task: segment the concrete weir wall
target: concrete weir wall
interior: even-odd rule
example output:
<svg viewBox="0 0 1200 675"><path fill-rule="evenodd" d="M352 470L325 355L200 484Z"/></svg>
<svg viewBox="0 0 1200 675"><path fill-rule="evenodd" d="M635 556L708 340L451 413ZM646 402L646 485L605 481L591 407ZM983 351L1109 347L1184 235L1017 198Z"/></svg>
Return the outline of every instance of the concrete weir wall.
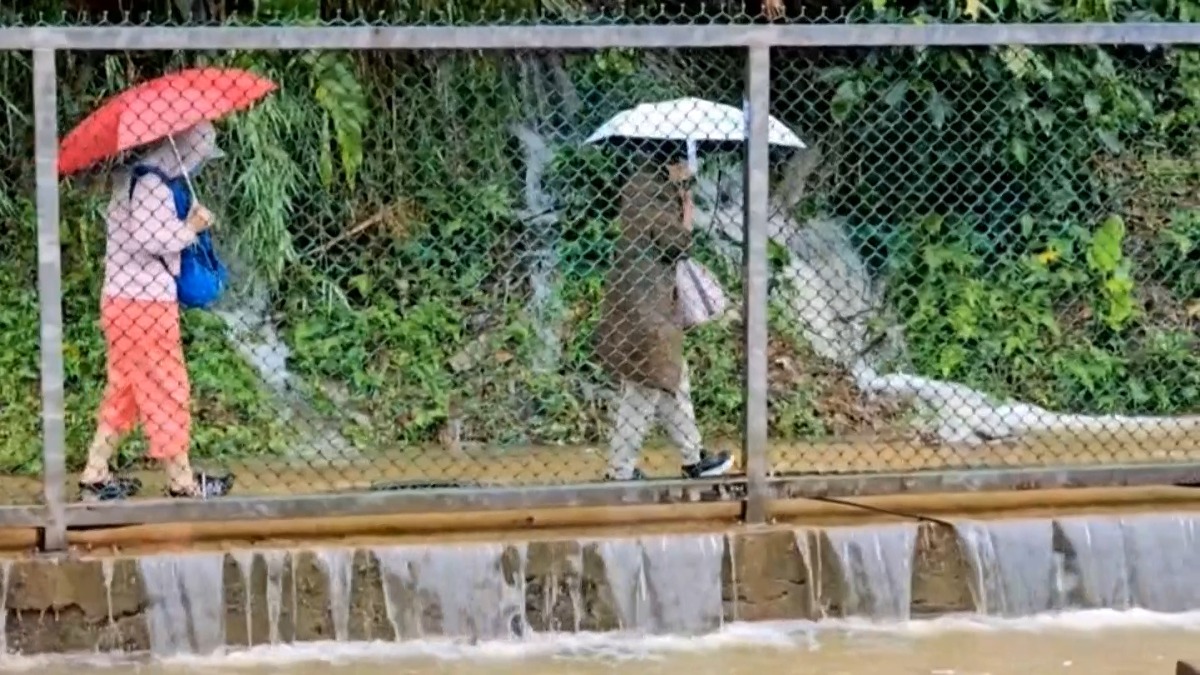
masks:
<svg viewBox="0 0 1200 675"><path fill-rule="evenodd" d="M229 647L318 640L402 640L423 638L518 639L530 632L633 630L649 632L700 632L734 621L825 619L852 616L896 620L960 612L1016 615L1076 607L1143 607L1165 611L1200 609L1200 516L1151 514L1135 516L961 522L954 525L908 522L853 527L740 529L723 532L651 534L627 538L445 543L243 550L61 560L18 559L3 563L3 635L8 653L105 651L210 652Z"/></svg>

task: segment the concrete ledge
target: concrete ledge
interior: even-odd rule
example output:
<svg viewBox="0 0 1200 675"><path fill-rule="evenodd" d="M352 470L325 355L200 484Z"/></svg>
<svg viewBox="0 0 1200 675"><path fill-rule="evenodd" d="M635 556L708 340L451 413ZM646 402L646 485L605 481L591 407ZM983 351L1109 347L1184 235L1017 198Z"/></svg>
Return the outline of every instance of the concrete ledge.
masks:
<svg viewBox="0 0 1200 675"><path fill-rule="evenodd" d="M1197 493L1189 488L1077 490L981 495L904 496L855 500L853 504L798 500L773 504L779 523L765 527L737 526L737 504L559 510L536 513L426 514L380 518L147 526L70 533L76 553L68 557L0 559L7 650L20 653L170 650L196 650L312 640L390 640L447 634L472 638L532 631L677 630L679 607L689 606L688 631L715 628L720 622L834 618L869 613L861 585L863 568L886 558L902 576L895 615L921 617L989 609L978 585L997 570L981 569L980 551L971 549L970 537L988 536L989 520L1008 517L991 546L1002 549L1024 533L1063 578L1080 579L1084 556L1104 556L1103 550L1076 551L1071 534L1090 527L1150 527L1152 550L1189 545L1181 532L1194 530ZM512 612L465 619L444 603L460 589L486 585L495 593L467 608L508 607ZM1053 608L1100 606L1079 583L1062 590ZM638 590L647 611L630 616L631 584L650 584ZM1128 579L1179 572L1176 568L1152 569L1123 570ZM164 645L163 612L173 612L177 635ZM1154 597L1192 596L1177 584ZM1163 550L1155 559L1186 558L1187 551ZM868 545L855 552L846 542Z"/></svg>
<svg viewBox="0 0 1200 675"><path fill-rule="evenodd" d="M441 607L421 589L420 580L385 575L382 567L388 544L338 548L248 549L234 552L186 553L175 558L205 557L220 566L220 589L225 644L235 646L332 639L395 640L447 633ZM140 557L90 557L72 560L18 560L6 564L5 627L8 651L25 654L113 650L143 651L152 649L152 605L163 600L154 598L142 563L171 556L162 553ZM719 573L721 591L720 614L702 618L715 629L721 622L802 619L842 616L845 612L844 573L824 530L764 529L645 536L645 540L675 537L713 543L714 581ZM497 572L519 595L527 628L534 631L608 631L622 626L620 603L601 548L617 539L550 538L538 541L439 545L452 556L483 544L499 551ZM969 574L954 530L935 524L920 525L913 568L913 612L922 615L972 610ZM338 602L347 603L349 611L339 629ZM330 560L340 558L346 566L331 571ZM670 574L694 574L695 570L671 570Z"/></svg>
<svg viewBox="0 0 1200 675"><path fill-rule="evenodd" d="M297 540L308 543L352 537L398 537L427 540L432 536L443 542L448 538L553 537L558 531L586 531L595 536L620 536L629 532L684 528L723 529L737 527L743 510L739 501L674 504L435 512L365 516L147 524L68 532L68 543L79 550L135 552L155 550L163 545L193 545L216 541L225 546L255 545L268 540L284 547ZM864 524L908 519L965 517L978 519L1167 511L1200 511L1200 489L1165 486L1138 488L1086 488L1000 492L903 495L851 498L832 501L813 499L773 500L769 506L773 523L812 526ZM28 550L35 544L36 532L21 530L0 531L0 550Z"/></svg>

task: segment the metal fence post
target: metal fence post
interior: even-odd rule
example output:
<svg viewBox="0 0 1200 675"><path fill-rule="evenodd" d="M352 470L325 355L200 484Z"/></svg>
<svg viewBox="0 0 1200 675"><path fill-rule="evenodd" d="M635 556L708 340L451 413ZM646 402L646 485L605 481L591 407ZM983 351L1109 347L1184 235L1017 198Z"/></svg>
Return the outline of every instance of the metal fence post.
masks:
<svg viewBox="0 0 1200 675"><path fill-rule="evenodd" d="M38 252L38 285L40 312L40 364L41 376L44 498L48 513L42 544L44 550L55 551L66 548L65 506L66 458L62 291L62 265L59 224L60 210L57 163L58 148L56 53L54 49L35 49L33 64Z"/></svg>
<svg viewBox="0 0 1200 675"><path fill-rule="evenodd" d="M743 459L747 480L747 496L744 518L747 523L761 523L767 520L768 426L768 373L767 369L768 329L767 319L769 266L767 244L767 221L769 205L768 156L769 148L770 46L757 45L749 48L746 69L746 133L743 252L744 296L743 313L745 337L745 410L743 448Z"/></svg>

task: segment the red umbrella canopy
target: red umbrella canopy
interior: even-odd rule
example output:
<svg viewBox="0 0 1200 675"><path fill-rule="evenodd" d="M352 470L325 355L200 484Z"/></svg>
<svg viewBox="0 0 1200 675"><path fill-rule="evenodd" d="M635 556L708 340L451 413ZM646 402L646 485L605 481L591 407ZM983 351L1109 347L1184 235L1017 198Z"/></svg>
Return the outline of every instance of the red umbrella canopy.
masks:
<svg viewBox="0 0 1200 675"><path fill-rule="evenodd" d="M58 171L63 175L72 174L127 150L165 138L203 121L214 121L234 111L245 109L277 88L275 83L258 75L239 69L199 68L179 71L145 82L112 97L65 136L60 145Z"/></svg>

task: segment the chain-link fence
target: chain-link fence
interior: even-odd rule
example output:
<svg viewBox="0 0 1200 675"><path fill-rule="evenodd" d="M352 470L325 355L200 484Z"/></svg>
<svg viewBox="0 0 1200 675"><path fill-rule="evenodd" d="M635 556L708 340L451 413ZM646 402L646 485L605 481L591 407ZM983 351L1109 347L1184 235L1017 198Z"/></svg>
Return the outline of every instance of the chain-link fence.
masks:
<svg viewBox="0 0 1200 675"><path fill-rule="evenodd" d="M4 264L0 266L0 371L0 438L0 472L7 477L0 492L0 504L35 504L41 498L41 396L38 355L39 351L36 232L33 196L33 155L32 61L28 53L0 52L0 106L3 122L0 127L0 251Z"/></svg>
<svg viewBox="0 0 1200 675"><path fill-rule="evenodd" d="M787 472L909 471L943 468L1122 463L1200 458L1200 298L1198 105L1200 60L1194 50L1150 47L1038 49L1005 46L976 49L896 49L837 53L780 49L773 75L773 108L811 143L813 151L780 166L769 230L773 246L772 413L776 470Z"/></svg>
<svg viewBox="0 0 1200 675"><path fill-rule="evenodd" d="M767 483L825 494L830 484L801 485L812 477L890 475L913 481L936 470L1155 465L1155 480L1184 481L1200 457L1200 233L1200 59L1190 46L777 47L748 69L746 44L730 34L727 48L336 51L71 51L69 37L57 52L61 241L67 497L112 502L111 508L66 511L70 523L126 522L147 516L134 497L183 496L182 518L288 515L383 508L408 495L425 507L690 499L716 482L766 496ZM4 440L0 460L9 501L27 504L41 487L42 408L37 366L37 240L33 199L33 82L28 54L4 54L5 155L0 308ZM746 155L752 128L766 133L765 153ZM765 445L746 429L761 421L769 431ZM546 484L574 487L529 498ZM754 217L754 184L767 210ZM206 241L223 265L213 274ZM326 495L293 507L296 495Z"/></svg>
<svg viewBox="0 0 1200 675"><path fill-rule="evenodd" d="M643 444L650 408L669 409L659 391L683 391L667 430L687 437L686 460L652 453L647 468L707 470L683 367L684 331L674 324L675 265L692 247L681 178L666 176L673 142L641 139L648 148L622 148L618 138L582 145L591 129L645 97L671 94L665 83L640 71L660 55L500 53L492 57L418 53L327 53L259 59L264 79L205 72L146 90L124 108L130 135L153 134L165 113L210 118L203 106L237 107L266 94L251 111L233 112L212 137L183 134L137 151L90 190L72 190L67 199L91 199L79 208L107 216L108 230L91 226L64 243L67 270L90 267L71 294L66 320L90 346L87 391L69 405L71 469L79 468L90 445L94 464L85 483L106 479L105 466L137 474L148 457L191 455L194 463L231 469L240 490L249 494L380 487L411 482L516 484L599 480L604 473L614 387L628 383L617 425L630 454ZM176 316L178 257L197 241L196 231L207 231L230 274L221 302ZM708 435L729 439L737 435L740 366L732 351L711 367L697 393ZM740 86L737 60L723 57L705 69L717 82ZM122 55L69 53L61 69L74 72L86 59L111 66ZM144 74L104 67L118 76L106 90L125 91ZM113 455L114 439L137 421L144 433ZM176 71L195 59L182 55L146 69ZM104 495L130 492L133 484L107 485ZM227 157L209 163L210 147L220 147ZM616 477L632 476L632 465L614 467ZM75 145L67 140L62 155L74 162ZM89 126L80 138L108 139ZM94 438L93 411L99 409L101 432ZM725 277L736 278L737 265L724 263ZM676 129L663 127L646 133L670 136ZM703 344L688 349L707 362Z"/></svg>

